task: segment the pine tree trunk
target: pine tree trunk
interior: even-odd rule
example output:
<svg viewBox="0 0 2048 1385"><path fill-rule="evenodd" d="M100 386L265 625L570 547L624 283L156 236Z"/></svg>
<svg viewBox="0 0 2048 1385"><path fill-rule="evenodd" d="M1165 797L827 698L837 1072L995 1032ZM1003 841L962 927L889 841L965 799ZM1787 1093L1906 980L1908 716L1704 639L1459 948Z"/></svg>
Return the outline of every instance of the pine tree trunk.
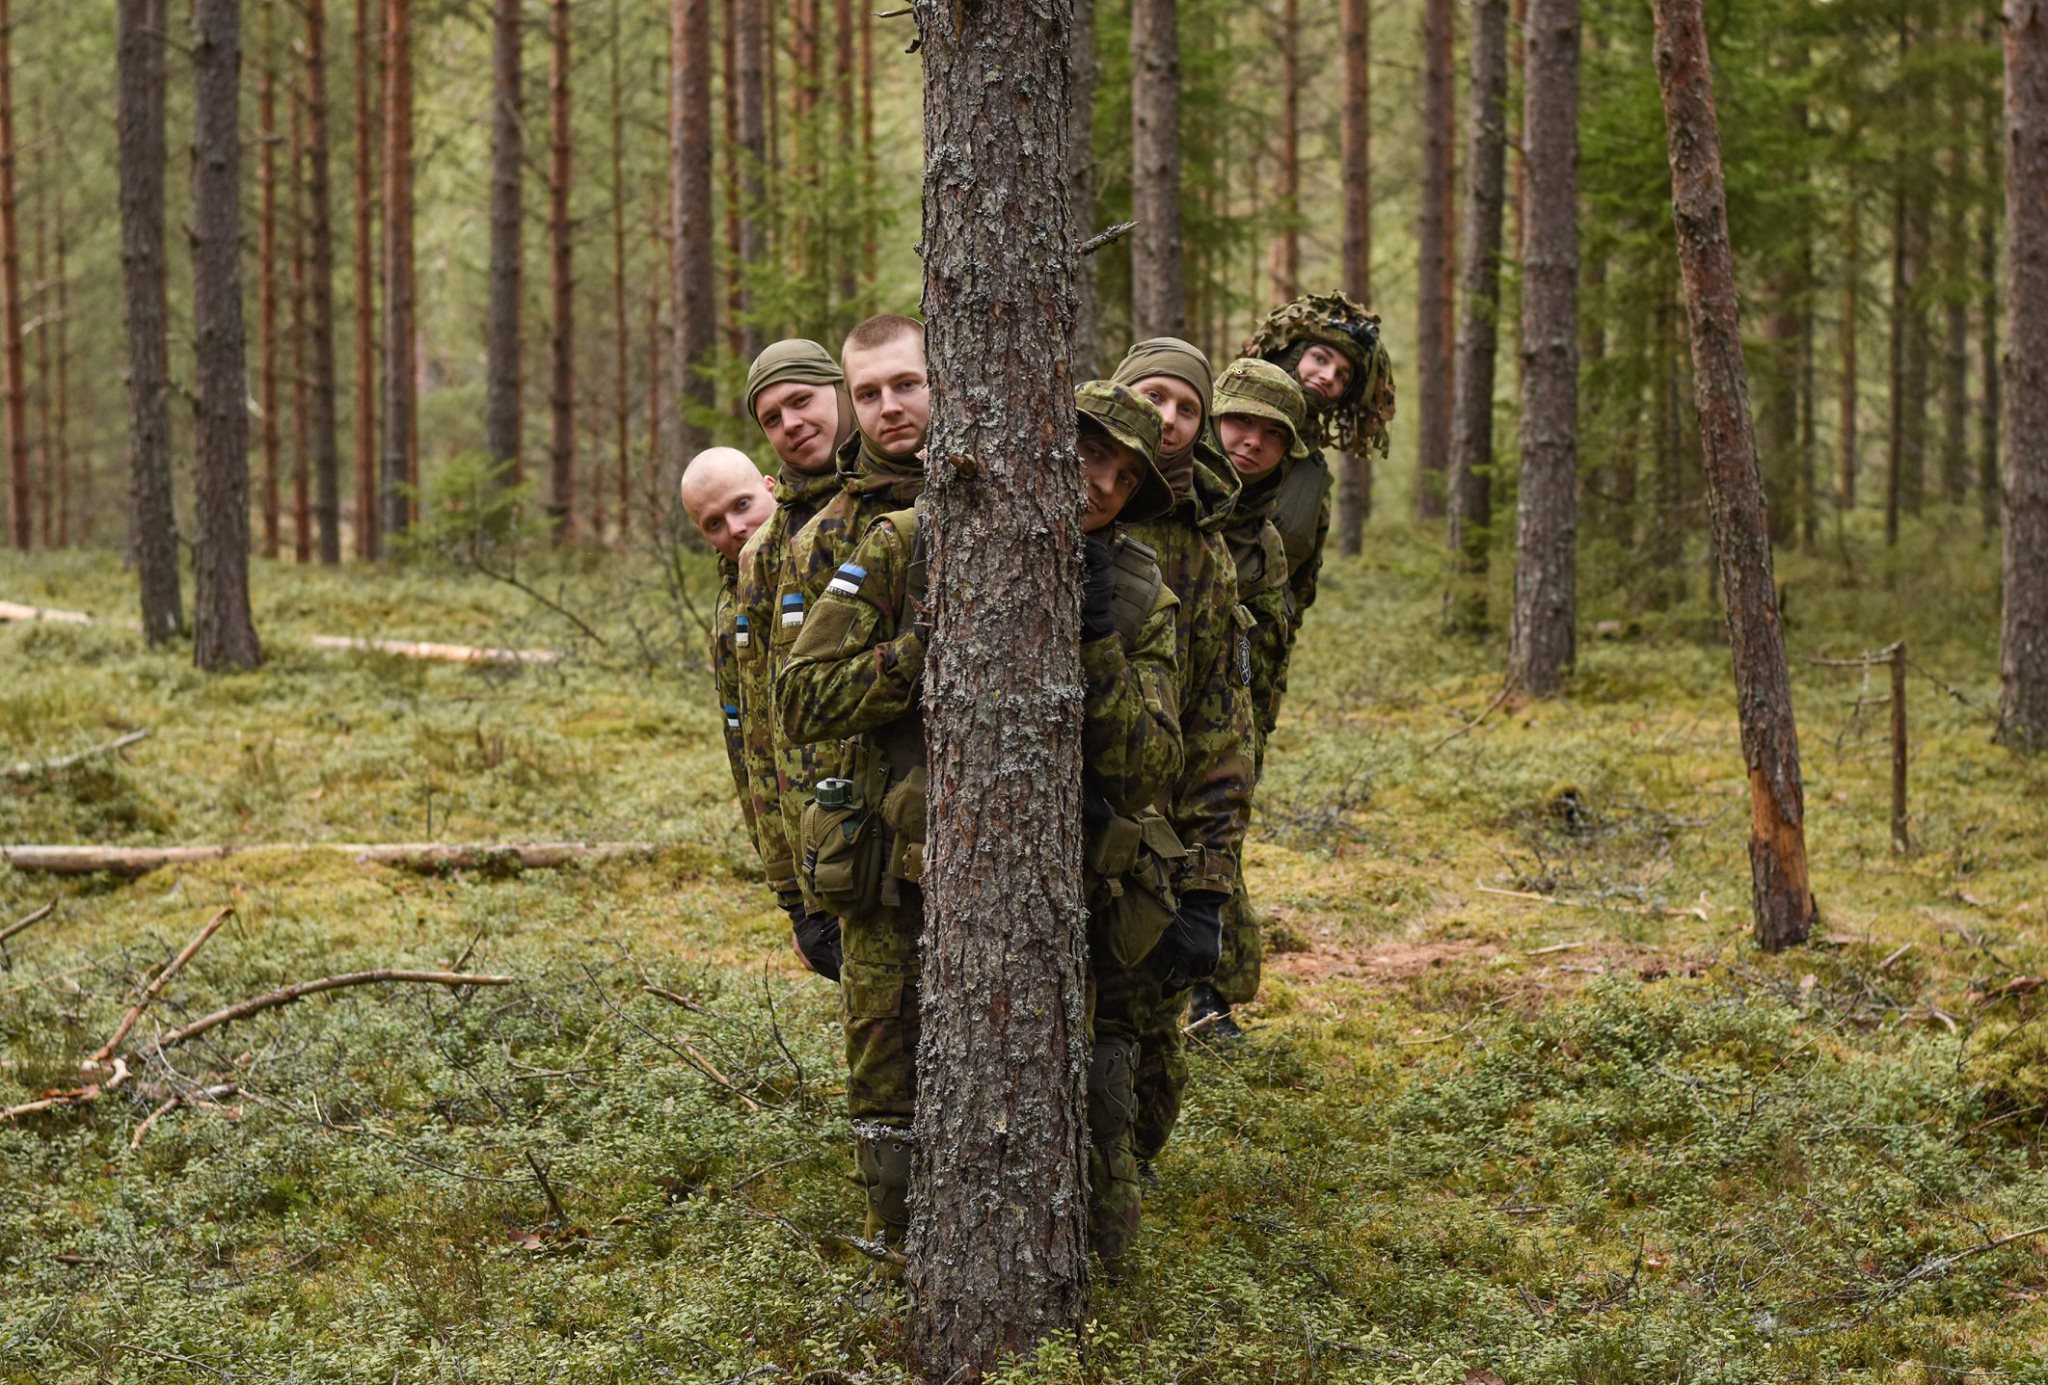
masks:
<svg viewBox="0 0 2048 1385"><path fill-rule="evenodd" d="M2004 120L2007 333L2003 395L2012 413L2006 437L2003 479L2003 601L2000 739L2010 746L2029 751L2048 749L2048 0L2005 0L2005 97Z"/></svg>
<svg viewBox="0 0 2048 1385"><path fill-rule="evenodd" d="M1945 323L1943 390L1943 443L1941 473L1944 502L1959 507L1966 501L1970 476L1967 438L1970 406L1968 384L1969 328L1969 301L1963 289L1969 272L1969 242L1967 226L1967 156L1962 134L1965 111L1959 99L1950 110L1955 123L1949 148L1943 236Z"/></svg>
<svg viewBox="0 0 2048 1385"><path fill-rule="evenodd" d="M295 100L292 109L287 214L289 228L292 296L291 334L291 372L294 430L292 463L295 560L302 565L311 562L313 539L310 452L310 382L308 360L310 278L306 247L307 229L303 202L305 158L303 104Z"/></svg>
<svg viewBox="0 0 2048 1385"><path fill-rule="evenodd" d="M1577 231L1577 74L1580 37L1579 0L1532 0L1528 30L1523 148L1528 172L1522 295L1522 359L1521 476L1518 503L1517 564L1508 658L1509 675L1530 696L1557 695L1575 658L1577 495L1578 236Z"/></svg>
<svg viewBox="0 0 2048 1385"><path fill-rule="evenodd" d="M83 543L89 540L90 518L74 528L73 519L71 454L69 444L69 344L68 231L65 209L64 180L59 180L52 192L54 216L56 314L55 378L56 400L55 449L58 496L58 545L69 547L75 532ZM65 156L61 139L58 144L59 161Z"/></svg>
<svg viewBox="0 0 2048 1385"><path fill-rule="evenodd" d="M1756 940L1768 951L1804 943L1817 911L1809 888L1799 753L1742 352L1732 250L1728 238L1719 139L1701 0L1657 0L1655 54L1669 137L1674 216L1691 329L1696 395L1721 583L1725 592L1743 748L1751 785L1752 821L1751 854Z"/></svg>
<svg viewBox="0 0 2048 1385"><path fill-rule="evenodd" d="M1487 574L1492 521L1493 415L1497 351L1505 138L1507 0L1476 0L1471 48L1470 122L1465 226L1461 250L1462 320L1457 340L1455 406L1449 486L1449 543L1454 574L1446 609L1449 629L1477 633L1488 625Z"/></svg>
<svg viewBox="0 0 2048 1385"><path fill-rule="evenodd" d="M613 306L614 356L613 360L616 521L613 539L622 546L630 539L631 519L629 433L630 429L629 362L625 207L627 199L623 167L624 115L621 57L622 43L621 0L612 0L610 41ZM729 31L732 15L729 4L727 12ZM728 97L729 113L736 98Z"/></svg>
<svg viewBox="0 0 2048 1385"><path fill-rule="evenodd" d="M1067 136L1067 163L1072 212L1082 236L1093 234L1098 213L1099 181L1094 145L1095 127L1094 108L1100 68L1096 50L1096 0L1074 0L1074 19L1071 41L1072 89ZM1078 258L1076 274L1076 357L1081 369L1092 371L1103 350L1102 325L1099 313L1097 255Z"/></svg>
<svg viewBox="0 0 2048 1385"><path fill-rule="evenodd" d="M663 346L666 339L661 319L661 301L664 273L656 272L643 276L647 285L646 306L647 323L645 388L647 440L643 500L647 501L647 527L653 537L665 534L662 518L664 511L657 488L663 468L662 421L666 377L663 366ZM665 267L669 261L661 231L665 210L658 195L649 215L653 264Z"/></svg>
<svg viewBox="0 0 2048 1385"><path fill-rule="evenodd" d="M24 552L32 547L34 535L21 292L20 251L17 222L17 153L14 135L12 29L9 0L0 0L0 290L4 290L4 316L0 316L0 352L4 352L4 384L13 543Z"/></svg>
<svg viewBox="0 0 2048 1385"><path fill-rule="evenodd" d="M1661 608L1685 598L1684 552L1687 518L1685 511L1683 422L1681 412L1680 346L1677 338L1675 310L1669 288L1659 294L1655 317L1655 341L1650 375L1655 436L1655 507L1647 537L1646 556L1654 578L1655 604Z"/></svg>
<svg viewBox="0 0 2048 1385"><path fill-rule="evenodd" d="M412 173L411 122L412 94L410 0L386 0L384 95L384 308L380 542L386 544L409 530L410 508L404 488L409 484L415 398L411 367L412 274L411 191Z"/></svg>
<svg viewBox="0 0 2048 1385"><path fill-rule="evenodd" d="M798 277L816 276L816 298L823 300L825 279L819 259L816 184L816 131L814 118L820 78L819 11L821 0L791 0L791 177L783 190L794 204L786 260ZM816 331L816 325L805 318L803 331Z"/></svg>
<svg viewBox="0 0 2048 1385"><path fill-rule="evenodd" d="M240 133L239 128L240 0L195 0L192 19L194 92L192 163L192 226L195 450L198 531L194 547L195 606L194 651L198 668L254 668L262 659L249 605L248 422L246 403L246 355L240 259Z"/></svg>
<svg viewBox="0 0 2048 1385"><path fill-rule="evenodd" d="M2001 367L1999 352L2000 285L1998 275L1998 212L1988 201L1980 208L1978 232L1979 336L1978 358L1983 381L1979 405L1978 489L1983 532L1988 535L1998 528L2001 518L2000 471L2001 427ZM1993 132L1985 148L1984 175L1987 185L1995 186L1999 176L1997 138ZM1986 120L1986 128L1995 132L1996 121ZM1996 98L1987 98L1986 105L1992 105Z"/></svg>
<svg viewBox="0 0 2048 1385"><path fill-rule="evenodd" d="M153 645L174 638L183 628L170 447L165 221L166 137L166 0L118 0L117 23L119 169L124 312L126 326L132 526L132 542L139 579L142 629Z"/></svg>
<svg viewBox="0 0 2048 1385"><path fill-rule="evenodd" d="M355 67L354 266L354 371L355 375L354 432L356 482L356 543L358 558L372 560L381 553L380 512L377 495L377 378L373 327L376 289L374 231L377 218L373 200L377 143L373 133L371 91L375 76L372 61L371 0L356 0Z"/></svg>
<svg viewBox="0 0 2048 1385"><path fill-rule="evenodd" d="M719 46L720 50L723 135L720 159L726 262L725 268L724 321L726 348L736 359L749 360L741 322L745 307L740 222L740 177L737 134L738 120L736 0L720 0ZM732 412L739 413L742 405L736 401Z"/></svg>
<svg viewBox="0 0 2048 1385"><path fill-rule="evenodd" d="M707 444L703 428L694 416L712 407L711 382L704 372L715 344L716 322L714 287L711 176L713 153L709 0L674 0L670 110L672 263L675 345L671 366L677 410L672 470L678 473L686 458ZM664 496L674 490L672 475L661 486ZM815 14L812 10L812 49L816 48Z"/></svg>
<svg viewBox="0 0 2048 1385"><path fill-rule="evenodd" d="M1272 250L1272 297L1279 302L1289 302L1300 294L1300 69L1298 0L1282 0L1279 24L1281 110L1279 167L1275 194L1280 222Z"/></svg>
<svg viewBox="0 0 2048 1385"><path fill-rule="evenodd" d="M1341 159L1344 216L1341 275L1346 291L1362 303L1371 304L1371 217L1370 0L1341 0L1341 44L1343 56ZM1338 502L1337 528L1340 553L1354 557L1362 551L1363 527L1372 514L1372 457L1362 453L1344 455Z"/></svg>
<svg viewBox="0 0 2048 1385"><path fill-rule="evenodd" d="M1840 333L1841 361L1836 501L1839 511L1853 510L1856 504L1856 490L1859 467L1858 449L1859 381L1858 342L1861 315L1860 302L1862 270L1860 224L1861 201L1859 191L1852 185L1849 193L1843 265L1844 287Z"/></svg>
<svg viewBox="0 0 2048 1385"><path fill-rule="evenodd" d="M31 158L31 185L35 195L34 268L36 283L36 462L39 515L39 543L46 550L56 546L57 536L52 374L48 211L51 189L45 170L44 150L49 137L43 100L39 94L32 104Z"/></svg>
<svg viewBox="0 0 2048 1385"><path fill-rule="evenodd" d="M844 159L858 159L859 135L856 106L855 27L852 0L837 0L835 12L835 62L834 79L837 102L838 156ZM859 244L853 231L842 222L836 229L832 255L836 268L836 299L842 305L853 305L858 291L858 264ZM840 199L842 212L854 210Z"/></svg>
<svg viewBox="0 0 2048 1385"><path fill-rule="evenodd" d="M1416 367L1419 431L1415 511L1420 519L1438 519L1446 513L1446 474L1449 466L1451 373L1436 367L1450 355L1448 276L1450 272L1453 156L1453 74L1455 36L1451 0L1425 0L1423 26L1423 157L1421 207L1418 230Z"/></svg>
<svg viewBox="0 0 2048 1385"><path fill-rule="evenodd" d="M1006 1354L1027 1355L1038 1341L1076 1330L1087 1314L1084 925L1080 896L1080 733L1073 435L1074 232L1066 176L1071 0L1025 5L932 6L923 13L927 175L924 195L925 297L934 401L931 457L975 457L975 468L934 465L927 495L937 630L926 672L932 837L924 874L923 1009L911 1263L913 1354L928 1379L977 1380ZM1003 795L1013 819L1001 834L951 830ZM1030 795L1005 795L1004 784L1024 782Z"/></svg>
<svg viewBox="0 0 2048 1385"><path fill-rule="evenodd" d="M277 0L260 0L263 6L263 66L260 74L258 148L259 214L258 243L260 365L259 392L262 456L261 484L262 555L270 560L278 557L280 544L280 421L278 417L277 267L276 150L280 139L276 117L277 75L275 21Z"/></svg>
<svg viewBox="0 0 2048 1385"><path fill-rule="evenodd" d="M1181 161L1180 132L1181 69L1176 0L1131 0L1133 216L1138 223L1132 235L1132 337L1139 340L1162 335L1185 336L1187 325L1180 206Z"/></svg>
<svg viewBox="0 0 2048 1385"><path fill-rule="evenodd" d="M523 171L522 0L494 0L489 295L486 332L485 450L500 466L503 483L517 486L523 479L522 446Z"/></svg>
<svg viewBox="0 0 2048 1385"><path fill-rule="evenodd" d="M767 58L763 8L773 0L738 0L737 37L738 130L736 156L740 171L740 258L743 271L763 267L767 259L765 176L768 154L765 118ZM759 324L749 319L743 325L741 354L749 363L764 347L764 333ZM743 306L750 319L754 309L750 298L742 298Z"/></svg>
<svg viewBox="0 0 2048 1385"><path fill-rule="evenodd" d="M1897 181L1893 193L1892 283L1889 307L1890 365L1888 396L1889 419L1885 508L1885 539L1888 547L1897 543L1906 488L1907 452L1907 383L1910 373L1908 357L1912 350L1910 321L1911 271L1908 219L1903 181Z"/></svg>
<svg viewBox="0 0 2048 1385"><path fill-rule="evenodd" d="M559 544L576 538L575 499L576 471L574 376L574 251L570 213L573 172L571 85L571 38L569 0L550 0L550 285L552 309L550 339L550 481L546 505L554 541Z"/></svg>
<svg viewBox="0 0 2048 1385"><path fill-rule="evenodd" d="M303 0L305 15L307 154L307 186L310 221L310 427L319 559L323 564L338 564L341 558L339 457L336 414L337 392L334 334L334 260L328 113L325 0Z"/></svg>

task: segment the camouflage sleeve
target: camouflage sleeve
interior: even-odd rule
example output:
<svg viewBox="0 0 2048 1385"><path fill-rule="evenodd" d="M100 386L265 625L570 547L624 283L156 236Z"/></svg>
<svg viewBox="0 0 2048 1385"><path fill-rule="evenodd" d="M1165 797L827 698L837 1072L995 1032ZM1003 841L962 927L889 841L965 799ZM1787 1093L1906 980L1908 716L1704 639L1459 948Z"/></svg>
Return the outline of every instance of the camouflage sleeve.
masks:
<svg viewBox="0 0 2048 1385"><path fill-rule="evenodd" d="M1289 586L1293 602L1293 617L1290 636L1298 630L1306 611L1316 600L1320 570L1332 520L1333 507L1331 487L1326 486L1318 507L1316 533L1313 547L1309 556L1290 576Z"/></svg>
<svg viewBox="0 0 2048 1385"><path fill-rule="evenodd" d="M1235 860L1248 823L1253 771L1249 752L1255 730L1249 684L1250 644L1249 617L1240 617L1232 566L1221 540L1212 537L1207 577L1182 598L1199 603L1192 618L1188 668L1182 677L1188 700L1182 710L1183 766L1173 805L1174 826L1194 857L1180 887L1187 890L1231 893L1236 877Z"/></svg>
<svg viewBox="0 0 2048 1385"><path fill-rule="evenodd" d="M878 729L907 713L915 704L924 664L924 639L914 626L898 634L898 613L904 609L910 556L893 524L877 524L862 541L853 558L841 564L810 607L790 655L775 679L775 697L782 734L792 744L839 740Z"/></svg>
<svg viewBox="0 0 2048 1385"><path fill-rule="evenodd" d="M719 703L723 738L729 765L750 838L758 844L755 806L745 761L740 710L740 691L735 644L735 619L737 607L732 584L729 580L722 587L714 609L710 642L714 682Z"/></svg>
<svg viewBox="0 0 2048 1385"><path fill-rule="evenodd" d="M1177 598L1164 584L1131 649L1116 635L1083 643L1080 652L1085 702L1083 753L1092 779L1117 812L1130 814L1157 803L1177 781L1182 759L1175 663Z"/></svg>
<svg viewBox="0 0 2048 1385"><path fill-rule="evenodd" d="M779 894L796 889L794 855L783 818L768 636L775 578L770 549L751 547L743 555L737 598L739 626L735 636L743 762L748 783L755 841L770 887Z"/></svg>
<svg viewBox="0 0 2048 1385"><path fill-rule="evenodd" d="M1261 742L1276 726L1280 701L1285 689L1286 671L1294 627L1288 588L1276 585L1242 603L1254 620L1251 635L1251 680L1249 690L1256 724Z"/></svg>

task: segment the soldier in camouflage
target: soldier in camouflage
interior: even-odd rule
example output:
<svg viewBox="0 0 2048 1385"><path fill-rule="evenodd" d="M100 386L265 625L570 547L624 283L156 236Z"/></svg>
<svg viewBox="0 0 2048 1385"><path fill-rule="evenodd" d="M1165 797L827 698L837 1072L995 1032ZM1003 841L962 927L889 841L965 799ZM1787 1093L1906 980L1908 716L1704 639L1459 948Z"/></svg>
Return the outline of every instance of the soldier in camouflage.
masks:
<svg viewBox="0 0 2048 1385"><path fill-rule="evenodd" d="M733 636L739 679L739 711L750 796L750 819L771 888L792 922L792 940L799 955L816 973L836 981L839 969L839 921L806 905L796 880L795 855L782 806L785 783L784 754L800 758L802 748L784 748L776 735L772 690L777 646L772 641L775 602L797 535L840 488L835 453L854 432L854 415L839 365L822 345L802 338L770 344L753 362L748 377L745 403L781 461L776 510L741 553Z"/></svg>
<svg viewBox="0 0 2048 1385"><path fill-rule="evenodd" d="M1213 973L1221 948L1222 910L1233 892L1252 790L1251 617L1238 606L1234 564L1224 535L1239 486L1226 463L1203 460L1199 421L1162 442L1161 468L1174 494L1168 514L1132 528L1132 534L1155 552L1167 586L1176 594L1176 660L1183 753L1182 774L1161 805L1189 856L1178 878L1175 918L1150 962L1147 984L1123 995L1104 990L1098 1002L1098 1022L1119 1012L1128 1016L1139 1045L1133 1137L1138 1160L1149 1161L1162 1150L1176 1122L1188 1074L1180 1023L1193 983ZM1115 376L1139 389L1162 376L1188 384L1200 381L1206 403L1210 367L1198 350L1176 339L1155 339L1133 346Z"/></svg>

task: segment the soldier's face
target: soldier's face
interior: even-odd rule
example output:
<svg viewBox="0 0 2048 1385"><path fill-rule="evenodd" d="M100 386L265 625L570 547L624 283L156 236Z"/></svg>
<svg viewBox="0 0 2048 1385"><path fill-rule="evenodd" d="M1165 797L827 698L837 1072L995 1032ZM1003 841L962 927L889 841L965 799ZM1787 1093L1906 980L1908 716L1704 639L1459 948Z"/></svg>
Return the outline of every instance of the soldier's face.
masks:
<svg viewBox="0 0 2048 1385"><path fill-rule="evenodd" d="M821 473L831 467L840 424L838 392L832 385L800 381L789 381L764 389L756 399L756 416L777 456L786 465L800 472Z"/></svg>
<svg viewBox="0 0 2048 1385"><path fill-rule="evenodd" d="M1219 441L1234 470L1246 481L1256 480L1271 473L1284 459L1288 450L1289 434L1285 426L1272 420L1250 415L1220 414L1217 420Z"/></svg>
<svg viewBox="0 0 2048 1385"><path fill-rule="evenodd" d="M1353 371L1350 361L1339 351L1319 343L1308 345L1298 365L1296 373L1301 385L1315 392L1326 403L1341 399L1351 383Z"/></svg>
<svg viewBox="0 0 2048 1385"><path fill-rule="evenodd" d="M1093 533L1110 526L1139 487L1145 462L1136 453L1091 427L1081 432L1076 445L1082 464L1087 506L1080 525L1084 533Z"/></svg>
<svg viewBox="0 0 2048 1385"><path fill-rule="evenodd" d="M773 514L776 504L772 491L772 482L756 473L742 474L738 469L720 472L691 487L684 497L685 505L700 533L721 556L736 562L749 537Z"/></svg>
<svg viewBox="0 0 2048 1385"><path fill-rule="evenodd" d="M1150 401L1159 409L1163 422L1160 449L1162 456L1177 457L1192 446L1202 425L1204 405L1199 393L1187 382L1172 376L1149 376L1135 381L1130 388Z"/></svg>
<svg viewBox="0 0 2048 1385"><path fill-rule="evenodd" d="M923 448L931 410L922 337L907 333L871 350L845 352L842 361L860 430L886 457L907 458Z"/></svg>

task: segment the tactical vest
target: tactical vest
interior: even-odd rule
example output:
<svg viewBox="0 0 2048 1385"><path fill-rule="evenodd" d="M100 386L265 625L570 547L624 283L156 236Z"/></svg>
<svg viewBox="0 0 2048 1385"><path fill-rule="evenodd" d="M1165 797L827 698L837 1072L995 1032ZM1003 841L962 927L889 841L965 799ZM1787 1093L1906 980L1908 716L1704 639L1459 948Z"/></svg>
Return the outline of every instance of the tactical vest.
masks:
<svg viewBox="0 0 2048 1385"><path fill-rule="evenodd" d="M1271 519L1285 546L1290 574L1298 570L1314 553L1320 509L1333 480L1329 464L1319 450L1293 462L1280 482Z"/></svg>

